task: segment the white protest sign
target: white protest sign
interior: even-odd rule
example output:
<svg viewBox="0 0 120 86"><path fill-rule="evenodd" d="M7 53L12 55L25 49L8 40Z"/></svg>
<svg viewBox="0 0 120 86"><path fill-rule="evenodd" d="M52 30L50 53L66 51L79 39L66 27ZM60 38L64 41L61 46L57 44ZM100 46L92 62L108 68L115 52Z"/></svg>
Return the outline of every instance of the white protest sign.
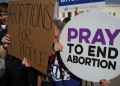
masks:
<svg viewBox="0 0 120 86"><path fill-rule="evenodd" d="M59 0L59 11L60 13L65 12L74 12L76 9L77 6L79 11L93 10L100 10L105 8L105 0Z"/></svg>
<svg viewBox="0 0 120 86"><path fill-rule="evenodd" d="M80 78L84 79L84 80L97 82L101 79L106 79L108 80L113 78L119 75L120 73L120 30L120 19L117 18L110 14L102 12L96 11L91 11L93 12L88 12L80 14L75 17L70 21L66 25L63 30L60 37L60 41L63 45L64 46L63 51L61 54L62 59L67 68L74 74Z"/></svg>

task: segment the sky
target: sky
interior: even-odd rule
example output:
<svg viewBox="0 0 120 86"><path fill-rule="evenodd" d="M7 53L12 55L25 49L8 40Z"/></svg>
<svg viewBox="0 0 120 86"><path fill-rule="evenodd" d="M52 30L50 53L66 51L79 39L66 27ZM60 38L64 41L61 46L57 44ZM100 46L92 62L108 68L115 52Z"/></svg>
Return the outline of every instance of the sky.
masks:
<svg viewBox="0 0 120 86"><path fill-rule="evenodd" d="M116 4L120 4L120 0L105 0L105 3ZM4 2L13 1L17 1L15 0L0 0L0 2Z"/></svg>

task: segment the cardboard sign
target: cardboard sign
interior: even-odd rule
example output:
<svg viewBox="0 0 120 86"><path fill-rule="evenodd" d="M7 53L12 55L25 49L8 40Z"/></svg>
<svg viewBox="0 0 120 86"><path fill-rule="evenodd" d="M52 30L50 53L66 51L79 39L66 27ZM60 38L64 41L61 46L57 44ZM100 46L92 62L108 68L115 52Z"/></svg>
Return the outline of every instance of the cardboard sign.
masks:
<svg viewBox="0 0 120 86"><path fill-rule="evenodd" d="M31 66L45 74L47 73L48 59L49 56L51 55L52 49L53 40L54 28L53 22L54 14L55 0L27 0L23 1L12 1L8 3L8 21L8 34L9 34L11 38L11 42L9 46L8 47L8 53L13 56L17 57L18 59L23 60L23 57L26 57L31 65Z"/></svg>
<svg viewBox="0 0 120 86"><path fill-rule="evenodd" d="M113 78L119 75L120 73L120 45L119 47L120 41L120 19L119 19L116 17L107 13L97 11L93 11L91 12L87 12L79 15L73 18L64 28L62 32L60 37L60 41L63 45L64 46L63 51L61 54L62 59L67 68L74 74L80 78L84 79L85 80L96 82L100 81L100 79L106 79L108 80Z"/></svg>
<svg viewBox="0 0 120 86"><path fill-rule="evenodd" d="M60 13L65 12L75 12L76 8L77 6L79 11L93 10L100 10L105 8L105 0L59 0L59 11Z"/></svg>

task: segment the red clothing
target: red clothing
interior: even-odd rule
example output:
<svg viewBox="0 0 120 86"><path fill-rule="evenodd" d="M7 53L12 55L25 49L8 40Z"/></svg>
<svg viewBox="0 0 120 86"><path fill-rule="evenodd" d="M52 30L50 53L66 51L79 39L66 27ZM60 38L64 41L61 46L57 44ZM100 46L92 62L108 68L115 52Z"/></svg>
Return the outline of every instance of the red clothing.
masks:
<svg viewBox="0 0 120 86"><path fill-rule="evenodd" d="M50 68L55 58L58 56L57 53L54 55L53 54L49 57L48 68Z"/></svg>

